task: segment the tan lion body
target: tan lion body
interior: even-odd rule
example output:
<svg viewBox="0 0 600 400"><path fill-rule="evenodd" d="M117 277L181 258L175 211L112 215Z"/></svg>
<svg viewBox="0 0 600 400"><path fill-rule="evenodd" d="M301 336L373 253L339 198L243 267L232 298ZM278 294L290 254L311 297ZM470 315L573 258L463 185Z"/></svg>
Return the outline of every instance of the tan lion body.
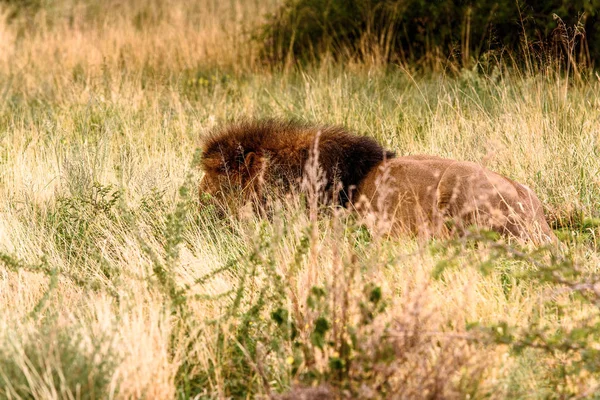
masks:
<svg viewBox="0 0 600 400"><path fill-rule="evenodd" d="M367 208L389 219L392 231L398 233L409 233L427 236L446 236L452 227L461 231L472 225L492 229L501 233L525 239L531 239L537 242L556 240L544 216L542 203L531 189L483 167L476 163L446 159L434 156L421 155L394 158L382 163L370 171L359 186L356 194L357 198L363 197Z"/></svg>
<svg viewBox="0 0 600 400"><path fill-rule="evenodd" d="M377 220L388 222L388 232L398 234L407 233L429 237L444 237L457 231L461 233L471 225L492 229L503 234L537 242L556 241L555 237L545 219L540 201L531 189L487 169L475 163L445 159L434 156L417 156L395 157L394 153L384 149L373 139L353 134L340 127L306 125L293 122L268 121L234 123L210 135L204 145L202 166L205 173L198 190L209 194L224 193L245 197L249 194L260 200L265 188L276 187L288 191L293 187L301 190L300 183L307 172L305 167L316 145L319 164L328 183L322 189L326 192L325 201L354 206L365 215L375 216Z"/></svg>

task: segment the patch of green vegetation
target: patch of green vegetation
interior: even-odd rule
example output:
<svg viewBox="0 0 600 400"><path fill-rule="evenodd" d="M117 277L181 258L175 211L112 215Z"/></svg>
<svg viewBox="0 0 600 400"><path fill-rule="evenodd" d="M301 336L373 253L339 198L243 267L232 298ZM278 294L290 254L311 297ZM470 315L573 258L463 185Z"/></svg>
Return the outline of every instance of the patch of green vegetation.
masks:
<svg viewBox="0 0 600 400"><path fill-rule="evenodd" d="M537 287L553 290L556 294L546 299L543 304L545 317L533 316L525 326L516 326L505 320L501 320L489 324L476 322L468 325L468 330L480 333L479 340L496 345L507 345L514 356L521 360L522 353L527 355L520 362L530 362L533 354L546 359L544 370L539 379L552 389L552 398L568 398L576 396L579 391L579 385L590 376L600 376L600 354L595 345L600 339L600 297L597 288L600 283L600 277L597 270L586 270L574 260L571 254L559 254L553 246L529 249L494 241L486 258L480 261L470 260L464 264L478 267L483 274L494 273L497 269L494 264L505 263L507 259L523 263L529 268L512 271L510 275L513 282L507 285L508 278L502 271L500 277L505 295L514 287L515 278L521 281L532 281ZM445 244L441 251L453 259L464 256L462 239ZM558 328L549 320L548 314L559 320L568 321L568 327ZM441 277L450 264L444 259L438 266L436 275ZM489 241L484 235L474 237L475 240L483 240L482 245ZM563 292L562 296L557 293Z"/></svg>
<svg viewBox="0 0 600 400"><path fill-rule="evenodd" d="M336 58L380 56L384 62L407 62L413 65L425 64L429 67L449 60L458 65L468 66L475 60L502 57L502 52L508 50L513 57L525 55L522 65L560 53L568 63L568 53L576 49L587 53L583 61L599 60L600 48L594 40L599 34L597 23L599 2L595 1L573 1L557 0L540 3L515 3L511 1L467 1L463 2L441 1L431 2L420 0L401 1L397 0L338 0L325 2L316 0L287 0L265 23L257 36L262 43L265 57L272 62L320 60L328 54ZM585 32L586 40L573 46L564 36Z"/></svg>
<svg viewBox="0 0 600 400"><path fill-rule="evenodd" d="M109 397L114 371L120 360L110 347L111 338L103 337L94 337L91 342L85 337L81 336L71 328L59 328L48 324L26 337L5 337L0 349L0 396L7 398L35 399L45 397L52 393L61 398L95 399Z"/></svg>

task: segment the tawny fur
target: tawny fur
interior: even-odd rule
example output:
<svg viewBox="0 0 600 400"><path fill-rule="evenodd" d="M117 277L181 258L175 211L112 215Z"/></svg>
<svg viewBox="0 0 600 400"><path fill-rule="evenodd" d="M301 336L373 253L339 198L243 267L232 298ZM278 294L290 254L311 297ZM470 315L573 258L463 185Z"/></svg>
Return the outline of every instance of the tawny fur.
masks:
<svg viewBox="0 0 600 400"><path fill-rule="evenodd" d="M317 142L318 161L327 183L323 189L329 202L333 199L331 193L339 193L334 201L389 221L389 233L408 233L423 236L445 236L473 225L494 230L504 234L540 242L556 240L544 217L542 205L533 191L527 187L491 171L475 163L445 159L433 156L417 156L395 157L393 152L387 151L371 138L355 135L340 127L319 126L269 120L234 124L212 133L204 143L202 167L205 173L200 185L200 192L251 195L260 195L264 188L298 189L305 172L305 166Z"/></svg>
<svg viewBox="0 0 600 400"><path fill-rule="evenodd" d="M362 208L383 216L391 222L389 229L395 232L408 232L424 236L445 236L455 231L464 232L466 228L473 225L494 230L503 234L537 242L557 241L545 218L542 205L535 193L528 187L489 170L476 163L446 159L434 156L420 155L396 158L381 164L370 172L359 186L357 196L364 198Z"/></svg>

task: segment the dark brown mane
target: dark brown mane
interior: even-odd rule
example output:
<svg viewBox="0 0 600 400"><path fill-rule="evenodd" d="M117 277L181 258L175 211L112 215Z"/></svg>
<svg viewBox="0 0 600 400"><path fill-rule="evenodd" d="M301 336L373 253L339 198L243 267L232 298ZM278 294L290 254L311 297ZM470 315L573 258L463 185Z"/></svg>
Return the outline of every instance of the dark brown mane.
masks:
<svg viewBox="0 0 600 400"><path fill-rule="evenodd" d="M326 191L332 190L335 182L340 182L342 187L339 197L340 204L346 204L351 188L357 186L370 170L386 158L394 158L394 153L381 147L374 139L353 134L342 127L313 125L293 121L261 120L239 122L211 132L205 141L203 148L203 166L206 172L219 161L222 173L229 171L243 171L242 165L248 154L254 153L262 159L269 160L266 172L269 183L276 182L284 186L297 185L304 173L304 168L319 132L318 158L319 164L325 173L327 181Z"/></svg>

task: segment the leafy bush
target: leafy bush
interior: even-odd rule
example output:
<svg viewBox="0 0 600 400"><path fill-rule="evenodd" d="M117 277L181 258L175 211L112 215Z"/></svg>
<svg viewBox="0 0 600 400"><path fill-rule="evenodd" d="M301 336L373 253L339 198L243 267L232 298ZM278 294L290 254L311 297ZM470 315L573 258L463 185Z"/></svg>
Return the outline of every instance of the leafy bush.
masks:
<svg viewBox="0 0 600 400"><path fill-rule="evenodd" d="M548 398L574 398L583 393L597 392L600 375L600 351L598 347L600 340L600 276L597 271L587 271L575 261L572 254L559 254L550 247L534 249L521 248L500 242L491 243L486 235L475 235L474 239L456 240L446 243L438 249L445 255L434 275L439 278L448 267L454 265L472 265L478 267L483 274L497 273L497 263L512 259L526 268L510 270L506 276L511 280L531 281L546 289L550 295L544 298L540 311L555 314L562 323L560 329L539 316L532 318L526 325L516 326L501 319L488 325L476 321L468 324L468 329L477 341L494 346L508 346L512 354L519 355L528 352L534 357L545 360L546 367L544 372L546 383L552 391ZM455 262L465 254L464 245L470 242L489 247L488 257L481 260L469 259L459 263ZM512 284L506 283L505 296L512 290Z"/></svg>
<svg viewBox="0 0 600 400"><path fill-rule="evenodd" d="M423 0L287 0L276 13L272 14L258 36L263 42L264 56L273 63L291 59L304 60L319 60L326 51L337 57L345 55L364 57L380 56L384 61L401 62L414 62L450 60L463 64L473 57L477 59L490 50L508 49L513 54L523 54L523 44L527 53L532 49L565 56L567 52L575 52L583 61L596 60L600 57L600 27L597 23L600 0L552 0L544 2L515 3L511 0L452 1L446 0L431 2ZM586 33L586 38L575 49L572 42L575 32L571 28L579 24ZM554 13L563 20L553 18Z"/></svg>
<svg viewBox="0 0 600 400"><path fill-rule="evenodd" d="M21 338L12 345L10 340L4 341L0 351L0 397L5 398L21 398L28 399L53 397L60 398L95 399L108 397L108 391L113 372L118 363L118 359L111 351L105 340L100 337L95 337L93 343L89 343L70 329L46 327L26 338Z"/></svg>
<svg viewBox="0 0 600 400"><path fill-rule="evenodd" d="M231 300L218 319L210 321L187 321L195 326L188 337L190 351L178 374L181 398L202 397L213 390L211 383L222 382L221 388L223 396L237 398L253 393L282 399L303 398L388 398L396 396L414 398L425 394L431 398L472 396L480 392L478 385L486 365L477 348L462 338L450 335L432 335L430 329L434 317L422 303L427 295L417 289L401 306L393 305L392 298L367 271L384 269L394 259L386 258L377 266L356 256L373 248L372 239L350 219L338 224L333 220L334 229L345 229L333 236L349 238L350 248L331 242L331 251L339 256L339 263L334 266L334 276L323 285L301 282L303 272L320 270L318 258L313 258L318 244L309 225L299 238L294 232L286 232L284 220L278 221L276 216L275 228L266 222L262 223L251 253L232 260L229 264L198 280L199 285L207 282L218 274L234 271L239 277L238 284L226 295ZM277 262L277 255L289 240L295 240L295 255L283 269ZM207 347L214 355L208 365L202 365L197 359ZM201 334L209 327L219 333L209 338ZM290 222L290 210L280 212ZM186 296L188 302L194 298Z"/></svg>
<svg viewBox="0 0 600 400"><path fill-rule="evenodd" d="M104 186L96 182L91 184L89 188L70 195L59 196L50 210L38 210L38 216L47 235L52 238L59 253L68 266L86 264L89 269L94 271L96 278L92 279L86 278L84 273L75 268L67 272L77 284L94 289L98 289L112 279L119 276L120 271L114 267L104 254L110 254L117 251L111 248L113 241L107 239L107 226L117 221L117 212L116 207L121 195L120 191L111 186Z"/></svg>

